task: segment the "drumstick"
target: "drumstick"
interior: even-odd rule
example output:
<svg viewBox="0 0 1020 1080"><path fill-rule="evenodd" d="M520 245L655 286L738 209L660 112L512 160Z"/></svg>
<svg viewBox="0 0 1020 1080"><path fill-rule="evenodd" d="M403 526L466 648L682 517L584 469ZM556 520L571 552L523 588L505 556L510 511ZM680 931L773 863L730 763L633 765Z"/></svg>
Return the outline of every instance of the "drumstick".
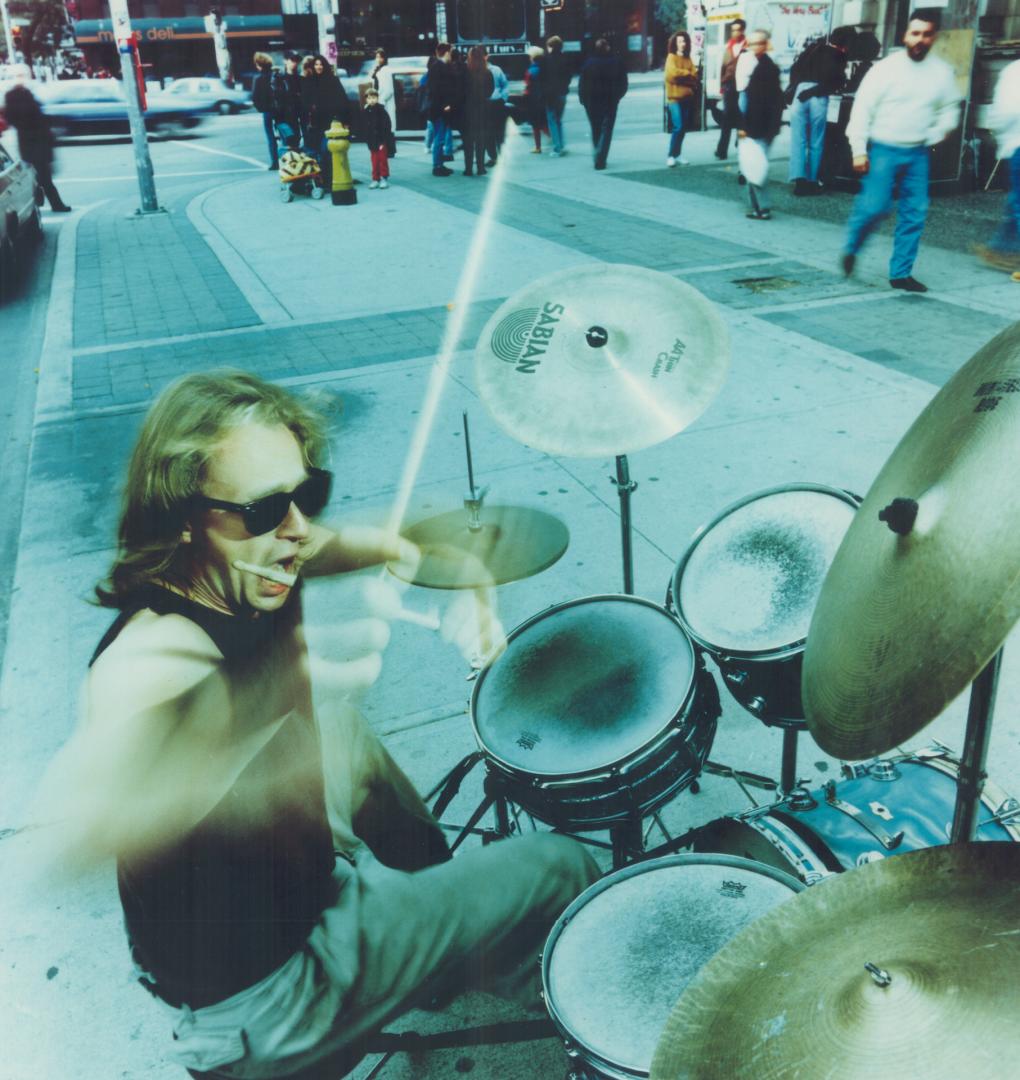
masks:
<svg viewBox="0 0 1020 1080"><path fill-rule="evenodd" d="M285 586L293 587L297 580L297 575L288 573L272 567L266 567L240 560L234 560L232 565L237 569ZM435 631L439 630L441 624L437 613L433 611L427 612L418 612L410 609L400 608L391 617Z"/></svg>

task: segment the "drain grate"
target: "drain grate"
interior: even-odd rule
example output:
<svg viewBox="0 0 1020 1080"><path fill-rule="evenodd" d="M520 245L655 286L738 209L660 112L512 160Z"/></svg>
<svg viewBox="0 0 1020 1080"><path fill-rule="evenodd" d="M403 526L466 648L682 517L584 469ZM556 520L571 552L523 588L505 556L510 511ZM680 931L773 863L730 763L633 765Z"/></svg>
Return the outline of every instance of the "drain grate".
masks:
<svg viewBox="0 0 1020 1080"><path fill-rule="evenodd" d="M757 294L775 292L794 287L802 283L798 281L776 276L767 276L738 279L734 279L732 283Z"/></svg>

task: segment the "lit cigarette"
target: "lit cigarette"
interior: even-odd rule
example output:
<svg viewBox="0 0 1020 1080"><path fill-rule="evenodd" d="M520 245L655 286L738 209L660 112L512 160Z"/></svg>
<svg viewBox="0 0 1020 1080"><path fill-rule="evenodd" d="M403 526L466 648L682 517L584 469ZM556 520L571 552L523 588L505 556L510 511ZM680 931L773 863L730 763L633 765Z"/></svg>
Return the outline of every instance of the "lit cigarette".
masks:
<svg viewBox="0 0 1020 1080"><path fill-rule="evenodd" d="M278 584L293 587L297 581L297 575L288 573L271 567L265 567L240 560L235 560L232 565L239 570L253 574Z"/></svg>

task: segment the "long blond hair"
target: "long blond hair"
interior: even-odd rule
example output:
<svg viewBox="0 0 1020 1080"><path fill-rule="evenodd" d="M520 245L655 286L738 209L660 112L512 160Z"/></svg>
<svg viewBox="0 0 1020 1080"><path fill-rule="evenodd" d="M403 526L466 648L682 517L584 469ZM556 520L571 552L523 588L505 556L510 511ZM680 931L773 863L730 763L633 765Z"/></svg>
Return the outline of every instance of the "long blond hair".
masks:
<svg viewBox="0 0 1020 1080"><path fill-rule="evenodd" d="M118 528L118 551L107 578L95 587L98 601L104 607L125 608L137 590L160 579L184 584L181 535L186 525L190 502L200 491L210 457L229 430L249 421L286 426L294 434L307 466L320 466L327 449L322 419L317 413L284 390L249 373L227 368L184 376L167 387L152 406L142 426L130 460Z"/></svg>

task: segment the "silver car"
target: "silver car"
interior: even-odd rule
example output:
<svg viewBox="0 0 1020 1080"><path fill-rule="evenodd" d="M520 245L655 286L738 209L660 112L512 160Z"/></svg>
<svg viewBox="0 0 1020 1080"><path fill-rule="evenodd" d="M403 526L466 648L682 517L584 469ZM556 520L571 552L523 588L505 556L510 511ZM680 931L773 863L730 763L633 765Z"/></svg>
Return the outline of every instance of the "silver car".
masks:
<svg viewBox="0 0 1020 1080"><path fill-rule="evenodd" d="M0 302L12 295L23 270L24 263L41 235L40 207L43 196L33 168L25 162L16 160L0 144Z"/></svg>
<svg viewBox="0 0 1020 1080"><path fill-rule="evenodd" d="M242 89L232 87L220 79L212 77L187 77L174 80L161 92L151 95L169 101L185 99L210 111L225 115L237 113L252 106L251 93Z"/></svg>

